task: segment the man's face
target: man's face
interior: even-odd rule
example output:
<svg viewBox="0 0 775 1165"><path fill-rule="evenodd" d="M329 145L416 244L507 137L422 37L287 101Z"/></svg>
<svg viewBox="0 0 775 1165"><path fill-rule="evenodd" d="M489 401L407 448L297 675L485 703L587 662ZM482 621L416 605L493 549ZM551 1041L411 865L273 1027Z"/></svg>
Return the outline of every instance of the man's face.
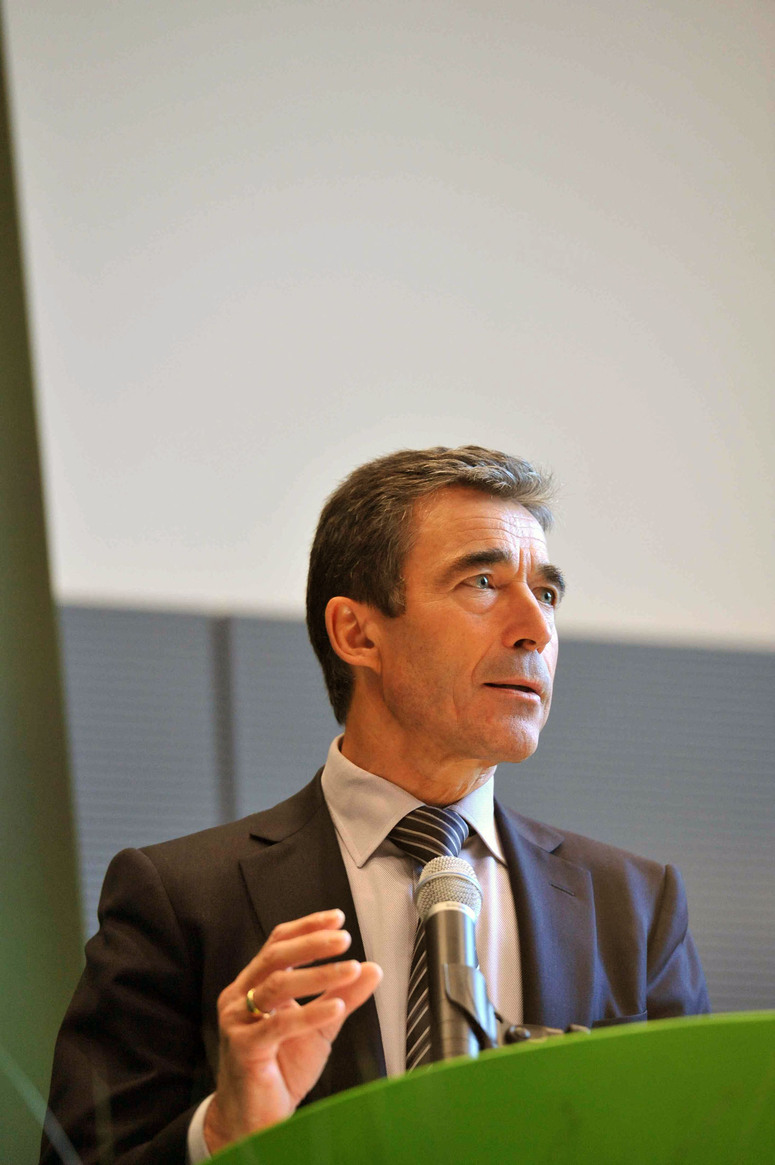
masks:
<svg viewBox="0 0 775 1165"><path fill-rule="evenodd" d="M417 505L414 517L414 540L404 564L406 600L404 613L394 619L378 615L380 691L392 730L404 751L440 764L469 761L488 766L504 761L520 762L534 752L549 711L558 650L554 611L563 591L561 573L549 564L545 536L537 520L523 507L467 488L445 488Z"/></svg>

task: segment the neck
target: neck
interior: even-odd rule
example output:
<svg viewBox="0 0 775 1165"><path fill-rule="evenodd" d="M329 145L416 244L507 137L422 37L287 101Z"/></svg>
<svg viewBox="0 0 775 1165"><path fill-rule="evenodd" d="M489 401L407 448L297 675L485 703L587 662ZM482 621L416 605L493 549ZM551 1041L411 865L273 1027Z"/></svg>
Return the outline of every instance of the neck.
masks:
<svg viewBox="0 0 775 1165"><path fill-rule="evenodd" d="M345 758L360 768L383 778L402 788L426 804L442 806L454 803L486 782L494 773L494 766L477 760L462 760L456 756L446 756L437 750L435 756L425 749L420 750L415 743L402 740L392 740L384 734L372 731L356 718L348 717L340 750Z"/></svg>

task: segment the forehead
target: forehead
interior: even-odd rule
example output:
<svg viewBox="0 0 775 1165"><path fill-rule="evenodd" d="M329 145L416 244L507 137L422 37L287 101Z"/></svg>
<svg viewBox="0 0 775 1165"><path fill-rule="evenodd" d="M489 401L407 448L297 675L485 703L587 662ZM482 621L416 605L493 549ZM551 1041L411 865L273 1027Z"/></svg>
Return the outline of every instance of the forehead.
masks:
<svg viewBox="0 0 775 1165"><path fill-rule="evenodd" d="M417 503L413 516L413 537L406 563L435 562L440 566L449 559L477 550L497 547L510 550L517 555L527 553L539 561L546 561L548 552L545 534L538 520L520 504L506 499L501 499L466 487L451 487L440 490Z"/></svg>

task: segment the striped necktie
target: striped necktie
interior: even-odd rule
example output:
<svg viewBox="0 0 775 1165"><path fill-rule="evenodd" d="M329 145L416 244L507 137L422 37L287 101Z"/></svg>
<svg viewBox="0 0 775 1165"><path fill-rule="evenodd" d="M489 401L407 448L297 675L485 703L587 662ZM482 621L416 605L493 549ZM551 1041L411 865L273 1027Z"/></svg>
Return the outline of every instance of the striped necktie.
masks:
<svg viewBox="0 0 775 1165"><path fill-rule="evenodd" d="M435 858L442 856L457 857L468 835L468 826L462 817L453 810L434 806L421 806L411 811L388 833L388 838L405 853L423 865ZM406 1065L407 1071L430 1062L431 1040L425 931L423 923L418 923L414 944L410 972L407 1007Z"/></svg>

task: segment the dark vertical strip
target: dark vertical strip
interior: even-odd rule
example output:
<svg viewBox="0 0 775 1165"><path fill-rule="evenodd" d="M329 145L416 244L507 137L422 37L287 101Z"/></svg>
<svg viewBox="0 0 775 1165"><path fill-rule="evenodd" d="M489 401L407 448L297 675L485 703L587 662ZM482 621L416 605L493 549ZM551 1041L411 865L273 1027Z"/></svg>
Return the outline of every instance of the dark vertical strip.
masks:
<svg viewBox="0 0 775 1165"><path fill-rule="evenodd" d="M0 382L0 855L0 935L0 1110L4 1115L0 1155L4 1161L24 1162L36 1160L55 1034L80 966L81 931L77 876L55 619L50 589L41 480L5 80L2 32L0 27Z"/></svg>
<svg viewBox="0 0 775 1165"><path fill-rule="evenodd" d="M237 815L235 760L232 640L232 620L228 618L212 618L212 641L213 679L212 686L215 723L215 744L216 774L220 815L222 821L232 821Z"/></svg>

